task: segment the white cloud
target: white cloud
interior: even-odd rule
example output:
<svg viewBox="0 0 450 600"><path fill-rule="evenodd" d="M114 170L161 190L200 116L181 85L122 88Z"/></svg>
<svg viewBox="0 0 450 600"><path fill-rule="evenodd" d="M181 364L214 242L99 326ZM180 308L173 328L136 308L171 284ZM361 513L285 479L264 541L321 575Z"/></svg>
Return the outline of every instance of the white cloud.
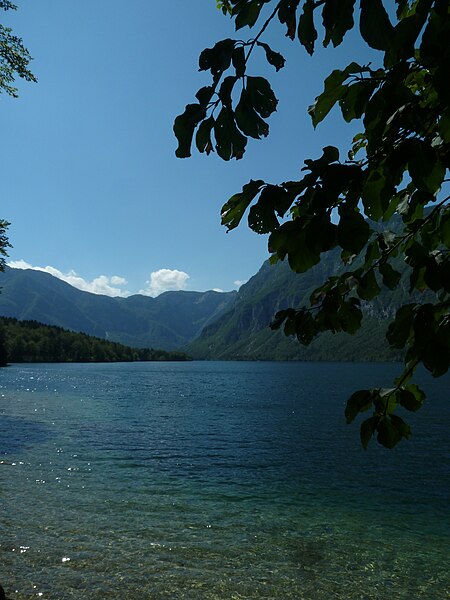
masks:
<svg viewBox="0 0 450 600"><path fill-rule="evenodd" d="M125 285L128 283L126 279L122 277L118 276L112 276L110 279L110 280L113 285L117 285L122 286L120 285Z"/></svg>
<svg viewBox="0 0 450 600"><path fill-rule="evenodd" d="M247 283L247 280L236 280L232 283L236 286L239 287L244 284Z"/></svg>
<svg viewBox="0 0 450 600"><path fill-rule="evenodd" d="M75 271L71 270L65 273L51 266L42 267L34 266L22 260L12 261L7 263L9 267L19 269L30 269L48 273L83 291L97 294L106 295L112 297L126 297L130 295L130 292L119 287L127 284L127 282L123 277L117 276L110 277L103 275L98 276L91 281L85 279L78 275Z"/></svg>
<svg viewBox="0 0 450 600"><path fill-rule="evenodd" d="M12 268L21 269L33 269L33 266L22 259L21 260L15 261L11 261L7 262L7 265Z"/></svg>
<svg viewBox="0 0 450 600"><path fill-rule="evenodd" d="M223 289L219 288L212 288L212 291L219 292L223 293L224 291Z"/></svg>
<svg viewBox="0 0 450 600"><path fill-rule="evenodd" d="M175 291L184 290L187 286L187 282L190 277L187 273L174 269L175 270L167 269L161 269L151 273L149 281L146 282L146 287L138 292L141 294L155 297L166 291Z"/></svg>

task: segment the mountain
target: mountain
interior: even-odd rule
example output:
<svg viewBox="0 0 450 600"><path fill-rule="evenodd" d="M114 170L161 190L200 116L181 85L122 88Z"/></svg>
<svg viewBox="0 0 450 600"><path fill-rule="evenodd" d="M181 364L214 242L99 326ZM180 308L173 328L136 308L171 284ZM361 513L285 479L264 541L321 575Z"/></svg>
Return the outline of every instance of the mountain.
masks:
<svg viewBox="0 0 450 600"><path fill-rule="evenodd" d="M321 284L330 275L337 274L342 267L337 253L331 253L309 271L300 275L292 272L286 262L279 262L273 265L266 261L259 272L240 288L236 300L227 312L205 327L199 337L185 347L185 351L195 358L251 360L371 360L375 361L400 359L401 355L386 347L385 335L388 322L408 295L406 283L402 282L394 292L383 291L374 303L362 303L364 316L363 325L356 335L324 333L307 348L292 338L288 338L280 331L272 332L268 326L276 312L289 306L295 307L307 303L311 292Z"/></svg>
<svg viewBox="0 0 450 600"><path fill-rule="evenodd" d="M5 272L0 274L0 316L16 318L22 320L32 320L95 336L139 348L148 347L171 350L184 346L198 336L204 327L209 324L230 308L236 299L237 292L221 293L213 291L203 292L192 292L184 291L166 292L155 298L139 295L135 295L128 298L113 298L81 291L47 273L39 271L6 268Z"/></svg>
<svg viewBox="0 0 450 600"><path fill-rule="evenodd" d="M323 333L307 348L292 338L286 338L281 331L272 332L268 326L276 312L289 306L297 307L308 303L309 295L331 275L339 274L343 268L337 249L323 256L319 264L302 275L293 273L286 262L279 262L272 266L267 260L258 272L236 292L224 293L212 292L166 292L155 298L137 295L126 298L112 298L80 291L46 273L32 270L7 269L0 277L0 316L30 319L111 340L130 346L160 348L166 350L180 349L196 359L277 360L395 360L402 357L400 352L393 352L387 347L385 337L388 322L393 318L398 307L411 300L405 276L394 291L385 290L371 303L362 303L363 325L356 335ZM398 257L393 266L402 272L406 268ZM429 299L426 292L422 300ZM399 223L392 224L399 229Z"/></svg>

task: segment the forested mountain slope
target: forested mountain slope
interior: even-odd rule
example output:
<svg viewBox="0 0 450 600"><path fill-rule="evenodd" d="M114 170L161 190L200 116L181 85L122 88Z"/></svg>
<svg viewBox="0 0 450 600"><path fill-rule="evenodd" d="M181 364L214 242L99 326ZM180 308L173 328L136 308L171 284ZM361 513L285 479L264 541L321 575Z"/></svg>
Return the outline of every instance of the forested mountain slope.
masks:
<svg viewBox="0 0 450 600"><path fill-rule="evenodd" d="M132 296L128 298L113 298L81 291L46 273L34 270L23 270L7 268L5 272L0 274L0 316L16 318L22 320L32 320L95 336L135 347L150 347L168 350L176 349L186 344L199 335L204 326L210 323L235 302L236 292L222 293L212 291L202 292L179 291L173 292L166 292L155 298L139 295Z"/></svg>
<svg viewBox="0 0 450 600"><path fill-rule="evenodd" d="M384 340L388 320L392 318L396 309L405 299L408 294L407 283L403 282L395 292L384 291L374 303L362 305L365 316L361 330L354 335L340 334L333 335L328 333L321 336L308 347L304 347L292 338L286 338L282 332L270 330L269 325L276 312L289 306L298 306L305 302L311 292L323 282L325 278L338 272L339 262L335 254L330 253L321 263L307 272L300 275L293 273L286 262L280 262L274 265L265 262L259 272L240 288L237 299L231 309L205 328L199 337L184 349L195 358L220 359L289 360L293 359L308 360L393 360L401 357L389 351Z"/></svg>
<svg viewBox="0 0 450 600"><path fill-rule="evenodd" d="M12 318L0 317L0 367L9 362L27 363L42 362L49 363L58 362L124 362L147 361L177 361L188 360L187 356L180 352L169 352L157 349L133 348L82 333L77 333L53 326L46 325L33 321L22 321Z"/></svg>

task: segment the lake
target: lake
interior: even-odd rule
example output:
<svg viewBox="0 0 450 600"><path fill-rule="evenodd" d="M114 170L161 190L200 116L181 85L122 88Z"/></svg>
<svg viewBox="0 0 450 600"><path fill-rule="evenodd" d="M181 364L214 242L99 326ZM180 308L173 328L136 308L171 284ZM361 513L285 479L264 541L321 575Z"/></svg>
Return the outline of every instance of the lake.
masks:
<svg viewBox="0 0 450 600"><path fill-rule="evenodd" d="M402 365L386 364L196 362L174 363L15 365L0 371L0 582L12 600L41 597L54 600L79 599L146 600L175 599L426 600L450 598L449 552L450 530L450 494L449 377L434 380L424 373L417 379L427 387L428 399L420 412L405 415L414 430L412 439L389 451L372 442L366 452L360 446L358 425L346 425L343 413L346 399L353 390L373 386L389 386Z"/></svg>

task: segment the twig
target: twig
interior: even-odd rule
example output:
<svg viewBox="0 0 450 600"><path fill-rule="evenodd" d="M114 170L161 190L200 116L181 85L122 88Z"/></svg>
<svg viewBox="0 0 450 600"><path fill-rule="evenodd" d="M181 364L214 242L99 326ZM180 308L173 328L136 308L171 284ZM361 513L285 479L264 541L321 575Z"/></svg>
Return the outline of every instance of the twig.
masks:
<svg viewBox="0 0 450 600"><path fill-rule="evenodd" d="M262 28L257 35L252 41L247 55L245 59L245 63L247 63L253 50L259 39L277 13L282 3L282 1L278 2L274 10L264 24Z"/></svg>

